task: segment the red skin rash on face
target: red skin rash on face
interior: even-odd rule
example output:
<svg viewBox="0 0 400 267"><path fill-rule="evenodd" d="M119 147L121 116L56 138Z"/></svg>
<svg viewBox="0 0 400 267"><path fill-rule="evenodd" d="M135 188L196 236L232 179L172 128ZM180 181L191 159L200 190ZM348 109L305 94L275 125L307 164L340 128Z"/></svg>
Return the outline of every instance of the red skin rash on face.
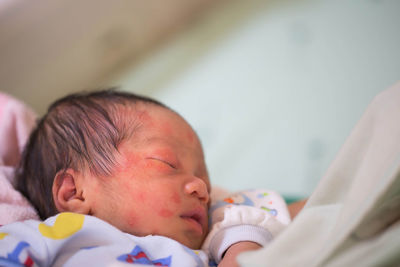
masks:
<svg viewBox="0 0 400 267"><path fill-rule="evenodd" d="M171 164L175 164L177 160L176 157L176 156L171 150L167 149L159 148L161 149L157 149L153 150L149 156L150 157L152 157L167 161L168 162Z"/></svg>
<svg viewBox="0 0 400 267"><path fill-rule="evenodd" d="M145 170L150 171L162 172L164 173L170 171L170 168L172 168L163 162L159 160L153 159L147 159L145 162L144 166Z"/></svg>
<svg viewBox="0 0 400 267"><path fill-rule="evenodd" d="M191 143L193 143L195 139L195 135L192 131L188 131L186 134L187 140Z"/></svg>
<svg viewBox="0 0 400 267"><path fill-rule="evenodd" d="M140 203L141 203L141 204L145 202L147 198L146 193L142 192L137 193L139 194L133 194L132 197L135 204Z"/></svg>
<svg viewBox="0 0 400 267"><path fill-rule="evenodd" d="M179 195L176 193L171 197L171 201L174 203L179 204L181 203L181 199Z"/></svg>
<svg viewBox="0 0 400 267"><path fill-rule="evenodd" d="M118 169L118 173L130 173L132 168L139 166L143 166L144 170L153 171L164 171L168 170L169 166L164 163L160 161L154 160L158 158L158 159L162 160L167 160L168 158L167 154L161 151L148 155L143 155L136 153L123 153L124 159L121 165Z"/></svg>
<svg viewBox="0 0 400 267"><path fill-rule="evenodd" d="M162 133L165 135L171 135L173 132L173 130L169 123L162 123L161 125L160 123Z"/></svg>
<svg viewBox="0 0 400 267"><path fill-rule="evenodd" d="M148 113L149 112L144 111L140 111L139 113L138 111L137 117L140 121L145 122L148 126L152 126L154 123L153 119L152 118Z"/></svg>
<svg viewBox="0 0 400 267"><path fill-rule="evenodd" d="M176 211L175 203L170 200L172 198L176 198L176 196L171 196L170 198L166 198L165 194L162 194L162 192L152 192L148 203L147 203L149 207L148 208L154 211L155 214L161 217L165 218L172 217L176 214L175 209Z"/></svg>
<svg viewBox="0 0 400 267"><path fill-rule="evenodd" d="M136 226L137 218L136 214L132 214L128 217L127 222L130 227L134 227Z"/></svg>
<svg viewBox="0 0 400 267"><path fill-rule="evenodd" d="M137 166L141 159L141 156L137 154L131 153L125 149L124 150L124 146L121 147L120 152L122 156L122 160L120 161L120 165L116 168L116 172L119 173L127 173L132 167Z"/></svg>
<svg viewBox="0 0 400 267"><path fill-rule="evenodd" d="M165 218L166 217L171 217L175 214L173 212L167 209L161 209L158 213L158 215Z"/></svg>

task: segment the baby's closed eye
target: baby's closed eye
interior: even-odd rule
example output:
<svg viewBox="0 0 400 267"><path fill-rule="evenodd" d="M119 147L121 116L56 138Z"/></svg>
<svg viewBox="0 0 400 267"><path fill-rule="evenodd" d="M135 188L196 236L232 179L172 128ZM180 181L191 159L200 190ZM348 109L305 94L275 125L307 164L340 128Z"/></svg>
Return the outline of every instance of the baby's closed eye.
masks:
<svg viewBox="0 0 400 267"><path fill-rule="evenodd" d="M155 166L156 167L157 165L166 166L173 169L177 169L176 164L172 163L172 161L171 160L167 160L160 157L148 157L147 160L151 160L151 162L150 164Z"/></svg>

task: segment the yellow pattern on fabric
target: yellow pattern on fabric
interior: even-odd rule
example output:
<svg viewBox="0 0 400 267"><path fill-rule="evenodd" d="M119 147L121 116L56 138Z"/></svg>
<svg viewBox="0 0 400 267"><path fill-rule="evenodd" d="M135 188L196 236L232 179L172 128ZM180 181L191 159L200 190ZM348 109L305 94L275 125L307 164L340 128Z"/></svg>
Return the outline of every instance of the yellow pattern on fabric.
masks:
<svg viewBox="0 0 400 267"><path fill-rule="evenodd" d="M0 232L0 240L2 240L6 235L7 237L8 233L4 233Z"/></svg>
<svg viewBox="0 0 400 267"><path fill-rule="evenodd" d="M42 235L49 238L54 239L62 239L67 238L71 236L77 232L82 228L84 220L84 215L80 214L72 213L60 213L56 218L56 220L53 226L49 226L44 223L39 223L39 230Z"/></svg>

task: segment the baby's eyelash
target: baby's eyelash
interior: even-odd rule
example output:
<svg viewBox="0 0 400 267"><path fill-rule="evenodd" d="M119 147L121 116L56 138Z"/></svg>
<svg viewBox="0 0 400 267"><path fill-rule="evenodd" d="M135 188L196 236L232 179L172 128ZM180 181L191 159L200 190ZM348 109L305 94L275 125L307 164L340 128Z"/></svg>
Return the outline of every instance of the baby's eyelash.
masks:
<svg viewBox="0 0 400 267"><path fill-rule="evenodd" d="M169 162L162 159L150 157L148 159L156 160L166 164L171 167L171 168L176 169L175 165L174 165Z"/></svg>

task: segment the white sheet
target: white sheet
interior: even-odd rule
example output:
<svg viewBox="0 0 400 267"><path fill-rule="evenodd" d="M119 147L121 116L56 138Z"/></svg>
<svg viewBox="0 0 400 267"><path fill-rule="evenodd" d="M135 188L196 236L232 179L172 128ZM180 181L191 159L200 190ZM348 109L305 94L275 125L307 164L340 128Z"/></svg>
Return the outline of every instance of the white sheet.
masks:
<svg viewBox="0 0 400 267"><path fill-rule="evenodd" d="M350 135L327 172L310 198L305 208L288 228L269 246L257 251L243 254L239 259L241 266L394 266L400 263L400 105L400 82L394 86L375 97Z"/></svg>

